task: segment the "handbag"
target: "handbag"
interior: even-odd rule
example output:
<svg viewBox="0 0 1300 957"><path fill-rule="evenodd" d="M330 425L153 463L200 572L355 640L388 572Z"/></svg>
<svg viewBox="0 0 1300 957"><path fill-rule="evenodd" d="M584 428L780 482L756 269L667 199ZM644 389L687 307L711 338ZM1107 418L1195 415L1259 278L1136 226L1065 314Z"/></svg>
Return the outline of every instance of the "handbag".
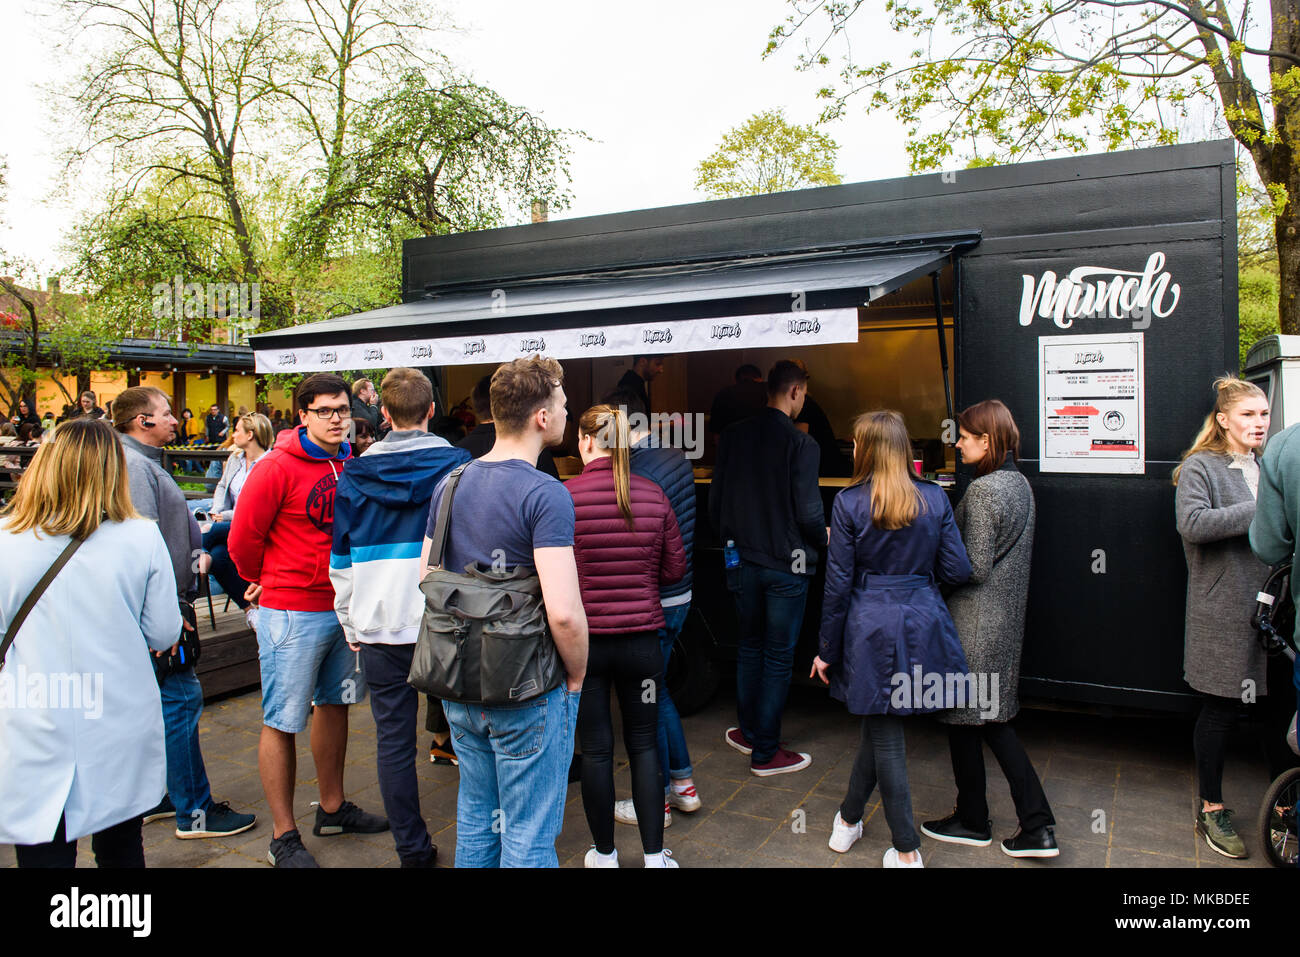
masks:
<svg viewBox="0 0 1300 957"><path fill-rule="evenodd" d="M15 616L11 621L0 645L0 670L4 665L4 659L19 630L31 611L57 575L83 543L84 539L72 538L68 544L38 582L18 610Z"/></svg>
<svg viewBox="0 0 1300 957"><path fill-rule="evenodd" d="M181 632L174 649L160 655L154 654L152 658L156 678L160 687L168 677L194 668L200 658L200 645L197 630L197 614L193 604L185 600L179 600L179 608L184 622L190 625L192 629L186 629L183 624Z"/></svg>
<svg viewBox="0 0 1300 957"><path fill-rule="evenodd" d="M523 703L550 692L565 679L563 666L549 629L538 576L519 565L509 572L484 567L473 561L460 573L443 568L452 504L465 464L450 473L437 513L430 555L431 569L419 585L426 602L407 682L421 692L455 703L500 706Z"/></svg>

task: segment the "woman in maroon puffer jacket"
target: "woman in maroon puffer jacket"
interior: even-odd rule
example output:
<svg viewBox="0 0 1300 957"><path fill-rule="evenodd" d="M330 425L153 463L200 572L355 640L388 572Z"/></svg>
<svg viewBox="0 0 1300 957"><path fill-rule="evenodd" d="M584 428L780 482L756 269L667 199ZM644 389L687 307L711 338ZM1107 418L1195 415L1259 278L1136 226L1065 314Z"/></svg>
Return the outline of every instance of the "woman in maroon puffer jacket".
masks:
<svg viewBox="0 0 1300 957"><path fill-rule="evenodd" d="M686 572L686 559L678 526L668 499L657 484L630 473L628 422L624 413L603 404L589 409L579 420L579 449L586 468L566 485L575 502L575 555L590 636L588 663L578 718L578 734L583 754L582 785L584 808L595 843L584 861L587 867L618 867L614 838L613 736L610 706L610 687L617 689L631 768L633 799L647 867L677 867L663 847L663 793L657 749L657 700L663 669L657 631L664 626L658 586L678 581Z"/></svg>

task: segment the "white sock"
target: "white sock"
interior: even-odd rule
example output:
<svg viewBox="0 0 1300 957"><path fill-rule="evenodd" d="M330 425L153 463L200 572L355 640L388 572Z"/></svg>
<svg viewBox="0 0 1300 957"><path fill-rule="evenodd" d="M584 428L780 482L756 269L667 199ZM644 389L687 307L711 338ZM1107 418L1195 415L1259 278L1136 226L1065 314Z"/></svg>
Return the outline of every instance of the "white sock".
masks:
<svg viewBox="0 0 1300 957"><path fill-rule="evenodd" d="M683 785L674 781L671 785L673 792L680 794L695 786L693 785Z"/></svg>
<svg viewBox="0 0 1300 957"><path fill-rule="evenodd" d="M644 858L644 866L647 868L657 868L662 869L666 868L665 857L663 851L652 854L646 854Z"/></svg>
<svg viewBox="0 0 1300 957"><path fill-rule="evenodd" d="M617 848L614 851L607 855L603 854L597 850L596 853L596 857L599 863L606 864L617 862Z"/></svg>

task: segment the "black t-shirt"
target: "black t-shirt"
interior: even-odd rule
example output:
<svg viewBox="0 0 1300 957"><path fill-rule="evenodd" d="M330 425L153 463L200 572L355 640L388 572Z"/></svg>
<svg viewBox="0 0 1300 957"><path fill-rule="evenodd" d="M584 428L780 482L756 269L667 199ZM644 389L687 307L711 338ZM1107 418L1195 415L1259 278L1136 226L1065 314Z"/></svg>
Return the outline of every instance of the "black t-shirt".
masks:
<svg viewBox="0 0 1300 957"><path fill-rule="evenodd" d="M803 408L799 416L794 420L795 424L806 423L809 427L808 435L818 443L820 451L820 461L819 474L823 476L847 476L852 473L851 463L840 449L828 418L822 409L809 395L805 400Z"/></svg>
<svg viewBox="0 0 1300 957"><path fill-rule="evenodd" d="M758 381L747 381L725 387L715 397L711 407L709 428L711 432L721 433L730 425L743 420L762 411L767 406L767 391L765 383Z"/></svg>

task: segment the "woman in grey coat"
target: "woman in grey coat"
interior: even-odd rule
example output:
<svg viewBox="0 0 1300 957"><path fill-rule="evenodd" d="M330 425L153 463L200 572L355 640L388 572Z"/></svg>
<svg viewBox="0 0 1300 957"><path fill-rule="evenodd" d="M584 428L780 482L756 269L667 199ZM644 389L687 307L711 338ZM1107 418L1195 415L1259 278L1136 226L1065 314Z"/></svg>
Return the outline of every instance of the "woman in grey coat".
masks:
<svg viewBox="0 0 1300 957"><path fill-rule="evenodd" d="M950 754L958 791L954 812L946 818L922 823L922 831L938 841L986 847L993 839L987 803L983 742L988 744L1007 779L1020 821L1017 833L1001 842L1002 851L1012 857L1049 858L1060 854L1054 835L1055 821L1039 779L1010 722L1018 712L1018 686L1036 509L1029 483L1016 467L1020 434L1006 405L994 398L966 408L958 417L960 436L957 445L964 463L975 467L977 474L954 512L973 568L969 583L951 593L947 603L959 634L973 679L974 695L967 694L967 705L940 713L939 720L949 725Z"/></svg>
<svg viewBox="0 0 1300 957"><path fill-rule="evenodd" d="M1216 406L1175 472L1177 529L1182 537L1188 572L1185 629L1184 678L1203 697L1193 739L1201 801L1195 826L1210 848L1227 857L1242 858L1249 856L1222 801L1222 777L1227 741L1235 723L1239 704L1267 693L1266 660L1250 622L1255 596L1268 570L1251 552L1247 534L1254 514L1259 471L1254 451L1262 446L1270 422L1267 398L1257 386L1231 376L1215 380Z"/></svg>

